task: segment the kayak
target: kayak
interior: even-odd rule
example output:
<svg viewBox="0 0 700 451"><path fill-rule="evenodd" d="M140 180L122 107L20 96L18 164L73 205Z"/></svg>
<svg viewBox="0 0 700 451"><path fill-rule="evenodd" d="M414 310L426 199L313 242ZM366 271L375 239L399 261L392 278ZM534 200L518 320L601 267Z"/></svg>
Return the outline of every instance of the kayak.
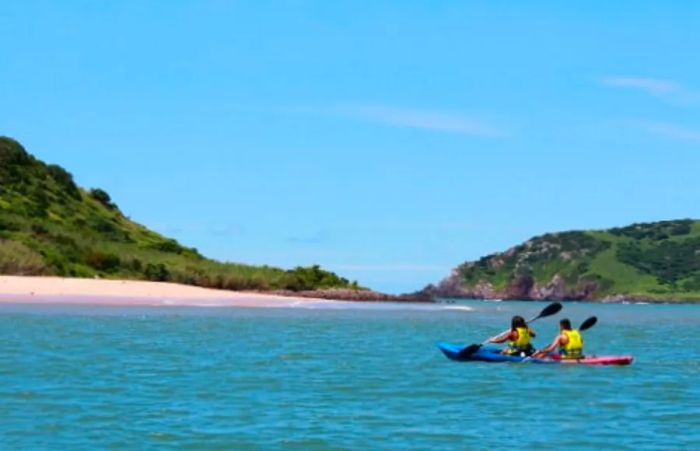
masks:
<svg viewBox="0 0 700 451"><path fill-rule="evenodd" d="M508 362L515 362L545 364L575 364L598 365L627 365L631 364L633 360L633 356L628 355L614 356L589 356L579 359L563 360L551 358L534 358L523 356L501 354L500 348L488 347L483 347L472 354L465 356L458 355L465 346L449 343L438 343L438 347L450 360L459 361L475 361L499 363Z"/></svg>
<svg viewBox="0 0 700 451"><path fill-rule="evenodd" d="M456 361L475 361L499 363L508 362L537 363L535 364L573 364L596 365L627 365L631 364L633 360L633 356L628 355L612 356L586 356L580 359L563 360L551 358L533 358L524 356L500 354L501 349L492 347L482 347L477 351L472 354L459 356L459 352L465 347L462 345L442 342L437 345L439 349L443 352L448 359Z"/></svg>

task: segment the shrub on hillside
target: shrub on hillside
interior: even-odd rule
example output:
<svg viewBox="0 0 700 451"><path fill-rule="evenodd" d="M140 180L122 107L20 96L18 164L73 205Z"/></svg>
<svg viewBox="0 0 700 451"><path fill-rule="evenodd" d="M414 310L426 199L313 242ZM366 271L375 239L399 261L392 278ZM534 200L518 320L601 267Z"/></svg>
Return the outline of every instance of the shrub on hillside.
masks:
<svg viewBox="0 0 700 451"><path fill-rule="evenodd" d="M143 272L144 276L147 280L156 281L168 281L171 277L170 273L165 265L161 263L156 264L148 263L145 267Z"/></svg>
<svg viewBox="0 0 700 451"><path fill-rule="evenodd" d="M27 275L39 275L48 274L49 271L41 255L19 242L4 240L0 240L0 274Z"/></svg>
<svg viewBox="0 0 700 451"><path fill-rule="evenodd" d="M17 183L21 181L25 172L19 169L20 167L29 165L34 161L32 158L20 144L10 138L0 137L0 185L7 185Z"/></svg>
<svg viewBox="0 0 700 451"><path fill-rule="evenodd" d="M50 177L54 179L58 185L62 188L66 194L75 199L80 199L80 193L78 188L73 179L73 177L70 173L60 166L53 164L47 166L47 171Z"/></svg>
<svg viewBox="0 0 700 451"><path fill-rule="evenodd" d="M664 221L649 223L634 224L620 228L614 228L609 231L616 236L623 236L639 240L648 239L654 241L659 241L667 239L671 236L687 235L691 230L692 220L684 219L685 220Z"/></svg>
<svg viewBox="0 0 700 451"><path fill-rule="evenodd" d="M623 244L618 248L617 256L619 260L655 277L663 284L673 284L681 279L692 276L695 272L700 271L700 239L696 238L679 241L665 241L649 247L643 247L636 243Z"/></svg>
<svg viewBox="0 0 700 451"><path fill-rule="evenodd" d="M116 255L111 253L98 250L90 250L84 255L84 260L87 265L99 271L107 272L108 273L117 271L121 264L120 258Z"/></svg>
<svg viewBox="0 0 700 451"><path fill-rule="evenodd" d="M187 249L179 244L176 240L172 239L165 239L155 243L149 244L147 247L158 251L179 254L181 254L187 250Z"/></svg>
<svg viewBox="0 0 700 451"><path fill-rule="evenodd" d="M346 287L351 284L347 279L339 277L335 274L321 269L319 265L315 265L308 267L297 267L292 270L287 271L288 279L284 288L295 291L311 290L319 288Z"/></svg>
<svg viewBox="0 0 700 451"><path fill-rule="evenodd" d="M20 221L12 217L0 214L0 231L17 231L22 230L22 225Z"/></svg>
<svg viewBox="0 0 700 451"><path fill-rule="evenodd" d="M115 209L116 205L112 201L110 195L105 191L98 188L94 188L89 191L90 196L104 206L109 209Z"/></svg>

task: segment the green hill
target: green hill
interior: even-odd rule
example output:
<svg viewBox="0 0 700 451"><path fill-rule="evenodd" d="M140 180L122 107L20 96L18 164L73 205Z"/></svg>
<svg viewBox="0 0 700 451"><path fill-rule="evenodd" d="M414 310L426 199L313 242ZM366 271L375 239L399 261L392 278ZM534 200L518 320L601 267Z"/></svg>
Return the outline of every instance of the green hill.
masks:
<svg viewBox="0 0 700 451"><path fill-rule="evenodd" d="M428 286L425 291L435 296L502 299L562 299L621 300L700 301L700 221L684 219L638 224L606 230L588 231L574 231L542 235L501 253L486 256L475 262L467 262L457 267L450 276L436 286Z"/></svg>
<svg viewBox="0 0 700 451"><path fill-rule="evenodd" d="M195 249L186 247L171 239L149 230L125 217L106 192L100 189L85 190L76 185L71 174L60 166L44 163L30 155L17 141L0 136L0 274L118 278L176 282L200 286L236 290L291 290L295 291L337 288L361 289L356 284L316 266L284 270L272 267L218 262L204 257Z"/></svg>

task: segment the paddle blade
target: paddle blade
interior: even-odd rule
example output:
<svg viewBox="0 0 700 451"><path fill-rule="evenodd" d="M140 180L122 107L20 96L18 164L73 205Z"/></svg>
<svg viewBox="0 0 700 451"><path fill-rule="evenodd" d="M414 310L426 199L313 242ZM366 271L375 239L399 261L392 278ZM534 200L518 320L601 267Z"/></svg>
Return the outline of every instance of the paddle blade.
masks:
<svg viewBox="0 0 700 451"><path fill-rule="evenodd" d="M579 326L579 331L583 331L588 329L594 326L597 322L597 317L593 316L588 318Z"/></svg>
<svg viewBox="0 0 700 451"><path fill-rule="evenodd" d="M468 346L467 346L460 351L459 351L458 355L461 357L467 357L473 354L479 350L481 346L480 344L473 344Z"/></svg>
<svg viewBox="0 0 700 451"><path fill-rule="evenodd" d="M557 313L562 309L562 305L558 302L554 302L545 307L541 312L538 317L539 318L545 317L553 315Z"/></svg>

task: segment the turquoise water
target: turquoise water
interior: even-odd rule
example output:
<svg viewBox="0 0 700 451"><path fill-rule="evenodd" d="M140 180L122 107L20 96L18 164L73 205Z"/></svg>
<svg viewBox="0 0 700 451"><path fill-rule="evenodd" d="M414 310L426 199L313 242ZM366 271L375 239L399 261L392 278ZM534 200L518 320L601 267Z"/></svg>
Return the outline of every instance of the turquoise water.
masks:
<svg viewBox="0 0 700 451"><path fill-rule="evenodd" d="M50 306L0 305L0 447L4 449L84 449L88 448L195 449L297 448L302 449L359 449L502 448L506 447L567 448L665 449L682 446L700 448L700 305L612 305L566 304L562 313L577 324L591 314L599 316L598 325L584 333L588 352L600 354L634 353L636 360L630 367L597 367L512 364L458 363L446 360L435 347L436 341L478 341L507 327L511 314L533 316L546 304L470 302L453 308L383 304L340 304L331 308L259 309ZM556 319L547 318L533 324L546 344L556 332Z"/></svg>

